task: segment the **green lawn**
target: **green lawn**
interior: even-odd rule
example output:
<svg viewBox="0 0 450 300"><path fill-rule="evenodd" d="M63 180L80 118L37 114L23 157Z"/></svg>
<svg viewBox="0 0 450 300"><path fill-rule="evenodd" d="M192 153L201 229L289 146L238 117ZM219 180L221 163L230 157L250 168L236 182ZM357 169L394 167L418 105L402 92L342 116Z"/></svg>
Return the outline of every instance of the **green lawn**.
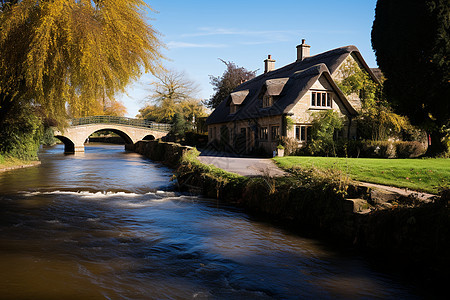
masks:
<svg viewBox="0 0 450 300"><path fill-rule="evenodd" d="M442 187L450 188L450 159L441 158L419 159L382 159L360 158L309 157L289 156L287 157L276 157L274 159L282 169L288 169L294 167L312 167L328 169L332 168L336 168L341 170L351 178L355 180L381 184L405 188L432 193L438 193Z"/></svg>

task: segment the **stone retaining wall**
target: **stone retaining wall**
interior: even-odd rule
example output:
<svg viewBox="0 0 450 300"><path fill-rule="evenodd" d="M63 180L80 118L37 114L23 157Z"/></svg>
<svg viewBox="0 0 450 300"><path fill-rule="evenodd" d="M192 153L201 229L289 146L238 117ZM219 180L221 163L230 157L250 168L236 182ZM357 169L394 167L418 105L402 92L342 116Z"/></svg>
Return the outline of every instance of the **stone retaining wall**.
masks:
<svg viewBox="0 0 450 300"><path fill-rule="evenodd" d="M129 144L125 145L125 149L141 154L150 159L155 161L162 162L172 167L178 166L183 155L187 151L193 149L192 147L179 145L181 144L168 142L164 142L157 140L151 141L140 141L134 144Z"/></svg>

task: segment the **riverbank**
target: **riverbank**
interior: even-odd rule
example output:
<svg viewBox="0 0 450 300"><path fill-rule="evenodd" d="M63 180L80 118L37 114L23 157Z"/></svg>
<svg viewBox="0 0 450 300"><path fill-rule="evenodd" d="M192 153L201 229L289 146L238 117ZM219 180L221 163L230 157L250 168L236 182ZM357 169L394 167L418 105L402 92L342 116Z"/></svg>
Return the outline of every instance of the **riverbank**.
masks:
<svg viewBox="0 0 450 300"><path fill-rule="evenodd" d="M10 171L11 170L23 168L36 166L40 164L42 162L38 161L33 161L21 160L16 158L12 158L0 156L0 172Z"/></svg>
<svg viewBox="0 0 450 300"><path fill-rule="evenodd" d="M263 215L268 219L286 224L303 233L316 236L323 236L345 245L351 245L382 259L405 263L412 267L426 279L441 280L440 276L450 265L450 208L448 204L450 197L450 192L446 191L433 199L421 201L413 195L406 197L387 192L358 185L338 169L325 170L313 168L296 170L288 176L280 177L263 176L251 178L227 172L213 166L201 163L197 158L199 152L188 147L181 148L175 144L165 145L167 143L152 142L137 142L136 147L140 153L158 161L169 161L172 166L177 165L176 176L180 189L218 199L244 208L251 213Z"/></svg>

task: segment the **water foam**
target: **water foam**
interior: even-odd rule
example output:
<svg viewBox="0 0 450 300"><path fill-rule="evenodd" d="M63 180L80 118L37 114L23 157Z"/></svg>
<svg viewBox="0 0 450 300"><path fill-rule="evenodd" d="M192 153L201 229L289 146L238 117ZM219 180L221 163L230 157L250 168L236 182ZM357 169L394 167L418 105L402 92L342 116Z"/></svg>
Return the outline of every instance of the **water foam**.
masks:
<svg viewBox="0 0 450 300"><path fill-rule="evenodd" d="M37 192L39 191L31 192L24 192L24 196L50 195L65 195L80 196L83 198L102 198L123 197L128 197L130 198L142 196L142 194L133 193L125 192L117 192L105 191L101 192L79 191L65 191L55 190L57 191L43 192Z"/></svg>

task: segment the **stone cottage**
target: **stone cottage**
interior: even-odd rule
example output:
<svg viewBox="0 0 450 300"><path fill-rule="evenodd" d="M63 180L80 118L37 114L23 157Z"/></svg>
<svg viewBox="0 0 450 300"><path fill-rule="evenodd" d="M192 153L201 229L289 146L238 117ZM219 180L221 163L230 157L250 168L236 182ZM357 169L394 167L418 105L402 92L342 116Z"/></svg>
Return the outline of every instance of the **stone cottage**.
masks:
<svg viewBox="0 0 450 300"><path fill-rule="evenodd" d="M287 137L297 140L299 147L305 144L310 137L311 123L316 112L327 110L336 110L345 121L345 125L341 135L347 138L352 138L356 136L356 125L352 121L357 114L361 107L361 101L358 94L353 94L346 97L338 87L336 83L341 81L348 73L346 66L353 65L363 69L367 72L372 80L379 83L379 79L367 65L356 46L346 46L315 55L310 57L310 47L303 39L301 44L297 46L297 61L275 70L275 61L269 55L265 61L265 70L263 74L238 86L212 113L206 121L208 128L209 142L217 142L228 145L235 151L242 153L248 153L258 148L263 148L267 153L275 150L281 137Z"/></svg>

